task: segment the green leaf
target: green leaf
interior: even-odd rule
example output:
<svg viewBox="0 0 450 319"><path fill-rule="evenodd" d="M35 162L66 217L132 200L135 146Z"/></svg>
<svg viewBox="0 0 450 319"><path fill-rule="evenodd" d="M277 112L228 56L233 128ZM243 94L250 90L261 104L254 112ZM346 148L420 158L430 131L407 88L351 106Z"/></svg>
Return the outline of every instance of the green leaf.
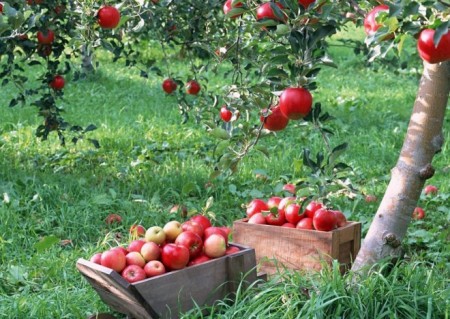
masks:
<svg viewBox="0 0 450 319"><path fill-rule="evenodd" d="M332 165L339 157L348 147L348 143L342 143L334 148L331 152L331 153L328 159L328 165Z"/></svg>
<svg viewBox="0 0 450 319"><path fill-rule="evenodd" d="M40 253L48 249L56 244L60 242L60 239L53 235L49 235L51 236L47 236L41 239L39 242L35 243L34 247L35 247L38 253Z"/></svg>
<svg viewBox="0 0 450 319"><path fill-rule="evenodd" d="M450 21L446 21L446 22L442 24L436 29L433 40L436 48L438 46L442 36L448 32L449 22Z"/></svg>
<svg viewBox="0 0 450 319"><path fill-rule="evenodd" d="M209 131L210 134L215 137L223 140L227 140L230 139L230 136L228 132L224 129L217 127Z"/></svg>

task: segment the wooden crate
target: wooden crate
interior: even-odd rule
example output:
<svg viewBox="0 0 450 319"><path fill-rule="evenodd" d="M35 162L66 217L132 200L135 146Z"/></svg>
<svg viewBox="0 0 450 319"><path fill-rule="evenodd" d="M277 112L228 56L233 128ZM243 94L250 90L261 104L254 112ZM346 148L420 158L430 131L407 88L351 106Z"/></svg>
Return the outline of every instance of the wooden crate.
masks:
<svg viewBox="0 0 450 319"><path fill-rule="evenodd" d="M185 312L191 309L196 305L209 305L218 300L222 299L231 293L235 292L241 280L245 275L245 283L249 284L257 279L256 268L255 249L230 242L230 245L238 247L242 250L236 253L208 261L204 263L168 273L131 284L113 270L83 259L77 260L77 268L98 293L103 301L116 311L137 319L158 318L178 318L179 313Z"/></svg>
<svg viewBox="0 0 450 319"><path fill-rule="evenodd" d="M269 275L273 274L284 269L299 270L320 270L324 262L329 263L334 259L339 261L341 265L341 273L350 267L352 261L356 256L360 248L361 238L361 224L358 222L350 222L345 226L329 232L310 230L304 230L277 226L254 224L249 224L247 218L234 221L233 230L233 242L246 245L255 248L258 271L262 271Z"/></svg>

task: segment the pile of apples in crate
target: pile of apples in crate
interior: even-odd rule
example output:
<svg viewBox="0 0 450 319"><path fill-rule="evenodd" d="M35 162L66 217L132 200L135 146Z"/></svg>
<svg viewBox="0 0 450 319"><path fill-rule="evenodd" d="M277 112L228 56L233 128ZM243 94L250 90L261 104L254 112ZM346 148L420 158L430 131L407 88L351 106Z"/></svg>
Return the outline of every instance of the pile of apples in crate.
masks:
<svg viewBox="0 0 450 319"><path fill-rule="evenodd" d="M146 230L142 225L134 225L130 228L130 232L135 239L130 242L127 247L119 246L100 253L96 253L91 257L90 261L112 269L120 273L125 280L132 283L163 274L167 272L195 265L239 251L239 247L228 245L228 238L232 230L225 226L212 226L211 222L208 217L199 214L182 223L176 220L169 221L163 227L153 226Z"/></svg>
<svg viewBox="0 0 450 319"><path fill-rule="evenodd" d="M259 199L253 199L246 207L246 212L248 219L248 223L255 224L265 224L293 228L326 231L331 231L337 228L345 226L347 223L346 217L341 211L329 209L321 203L313 200L306 204L304 198L288 197L282 197L273 196L266 201Z"/></svg>

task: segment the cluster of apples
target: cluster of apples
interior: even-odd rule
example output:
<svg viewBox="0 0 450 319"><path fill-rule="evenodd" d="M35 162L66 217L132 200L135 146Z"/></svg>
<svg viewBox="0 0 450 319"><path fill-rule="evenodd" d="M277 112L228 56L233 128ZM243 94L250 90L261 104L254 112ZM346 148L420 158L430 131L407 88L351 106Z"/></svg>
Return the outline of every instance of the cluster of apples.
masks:
<svg viewBox="0 0 450 319"><path fill-rule="evenodd" d="M255 224L265 224L293 228L324 231L331 231L337 228L347 225L347 220L345 216L341 211L329 209L323 204L317 201L311 201L303 208L305 202L305 198L297 198L292 196L284 197L272 196L267 201L260 199L253 199L246 207L246 212L248 219L248 223Z"/></svg>
<svg viewBox="0 0 450 319"><path fill-rule="evenodd" d="M155 226L146 229L141 225L131 225L130 233L134 239L125 247L121 246L115 247L101 253L96 253L91 257L90 261L112 269L120 273L125 280L132 283L163 274L167 272L203 263L215 258L238 252L239 248L228 244L228 238L231 232L231 228L224 226L212 226L210 219L203 215L199 214L193 216L188 220L182 223L176 220L169 221L163 227Z"/></svg>

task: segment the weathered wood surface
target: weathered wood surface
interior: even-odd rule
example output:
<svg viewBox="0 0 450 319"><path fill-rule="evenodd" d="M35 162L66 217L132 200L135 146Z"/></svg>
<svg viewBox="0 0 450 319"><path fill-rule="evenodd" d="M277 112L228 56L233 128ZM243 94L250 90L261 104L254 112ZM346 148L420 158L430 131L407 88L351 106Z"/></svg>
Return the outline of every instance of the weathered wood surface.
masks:
<svg viewBox="0 0 450 319"><path fill-rule="evenodd" d="M258 266L258 270L266 273L270 275L282 270L285 268L293 270L320 270L324 263L330 263L334 259L339 261L342 265L341 270L344 271L350 266L360 247L361 235L361 224L357 222L350 222L345 226L329 232L295 229L275 226L254 224L248 224L247 219L242 219L234 222L233 229L233 242L248 245L255 249Z"/></svg>
<svg viewBox="0 0 450 319"><path fill-rule="evenodd" d="M257 280L256 267L256 258L254 249L238 244L230 243L230 245L238 246L241 251L231 255L211 260L202 264L167 273L132 284L127 283L117 272L82 259L77 262L77 267L99 294L102 300L113 309L136 319L153 318L178 318L180 313L188 311L196 305L203 306L224 298L235 292L243 277L248 285Z"/></svg>

